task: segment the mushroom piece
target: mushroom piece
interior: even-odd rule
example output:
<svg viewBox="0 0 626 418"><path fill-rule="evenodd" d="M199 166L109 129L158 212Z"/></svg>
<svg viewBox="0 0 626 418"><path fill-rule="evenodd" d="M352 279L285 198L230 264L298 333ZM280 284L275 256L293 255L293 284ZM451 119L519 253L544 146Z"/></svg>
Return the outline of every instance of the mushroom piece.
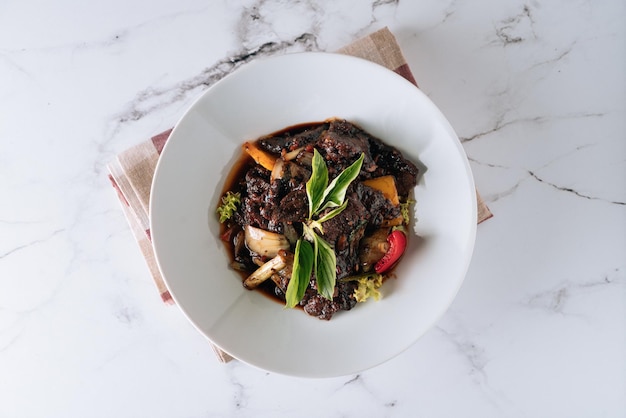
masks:
<svg viewBox="0 0 626 418"><path fill-rule="evenodd" d="M389 248L389 244L387 240L390 228L380 228L370 235L362 239L360 243L359 254L360 267L363 272L367 272L371 271L376 263L385 255Z"/></svg>

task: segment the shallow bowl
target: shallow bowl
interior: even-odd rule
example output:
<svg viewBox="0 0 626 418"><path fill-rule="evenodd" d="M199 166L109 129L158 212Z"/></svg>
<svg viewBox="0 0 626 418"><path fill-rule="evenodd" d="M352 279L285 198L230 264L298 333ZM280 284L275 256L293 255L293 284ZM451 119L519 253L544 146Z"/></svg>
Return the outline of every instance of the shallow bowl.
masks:
<svg viewBox="0 0 626 418"><path fill-rule="evenodd" d="M198 330L217 346L243 362L271 372L304 377L326 377L352 374L385 362L408 348L430 329L450 306L465 277L474 246L476 226L476 198L472 174L466 156L454 131L442 113L419 89L397 74L372 62L339 54L306 52L259 59L245 65L207 89L184 114L173 130L159 160L152 186L150 208L151 235L159 268L176 303ZM325 120L333 116L349 120L398 149L424 169L416 186L408 248L392 279L386 281L382 288L383 299L359 304L351 311L338 313L328 322L305 315L300 309L287 309L259 292L243 289L240 274L229 269L229 259L219 236L219 224L215 212L226 177L240 155L242 142L294 125Z"/></svg>

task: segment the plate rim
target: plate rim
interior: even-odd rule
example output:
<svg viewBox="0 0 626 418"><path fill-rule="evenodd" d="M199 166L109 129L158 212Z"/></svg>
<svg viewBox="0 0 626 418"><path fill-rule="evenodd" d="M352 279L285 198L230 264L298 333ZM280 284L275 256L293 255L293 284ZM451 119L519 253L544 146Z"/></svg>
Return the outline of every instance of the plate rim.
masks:
<svg viewBox="0 0 626 418"><path fill-rule="evenodd" d="M168 146L179 137L177 132L188 116L204 98L220 85L228 82L234 76L244 71L253 71L254 67L270 60L293 59L300 55L330 57L354 61L362 65L376 67L382 69L390 75L407 84L418 95L427 100L440 117L439 123L443 122L445 129L461 158L470 189L471 216L474 220L477 216L477 210L474 179L467 155L456 133L447 118L429 97L420 89L412 83L394 71L379 64L363 58L328 52L318 52L304 51L270 56L260 57L239 67L207 88L197 96L183 112L175 124L166 143L162 150L156 165L150 190L149 213L149 226L152 233L154 229L153 209L156 204L154 198L158 180L161 176L162 156L167 154ZM288 371L269 368L248 361L244 358L235 357L239 360L261 370L298 377L337 377L360 372L377 366L394 358L412 346L427 332L435 325L448 310L463 284L473 256L476 238L476 223L472 224L469 232L467 252L462 269L463 273L445 306L425 332L413 338L411 343L398 350L390 357L381 360L366 367L336 374L317 375L298 372L292 374ZM168 279L162 268L162 259L159 255L153 234L152 246L159 272L174 301L183 314L202 335L218 348L228 353L220 344L212 339L197 323L188 313L184 306L180 304L175 291L172 291L170 279ZM241 138L242 144L246 138ZM218 182L217 186L223 186Z"/></svg>

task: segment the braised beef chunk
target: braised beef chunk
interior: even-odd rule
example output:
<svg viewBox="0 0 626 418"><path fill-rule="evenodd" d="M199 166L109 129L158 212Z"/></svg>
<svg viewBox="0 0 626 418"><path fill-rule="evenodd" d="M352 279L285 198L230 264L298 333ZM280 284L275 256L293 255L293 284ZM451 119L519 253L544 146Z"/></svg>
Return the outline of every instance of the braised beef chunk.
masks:
<svg viewBox="0 0 626 418"><path fill-rule="evenodd" d="M326 161L329 167L329 174L332 176L341 172L359 158L362 153L365 155L362 170L366 172L372 172L376 167L370 152L369 141L369 135L352 124L345 121L332 121L327 130L323 132L316 144L316 146Z"/></svg>
<svg viewBox="0 0 626 418"><path fill-rule="evenodd" d="M317 149L326 162L330 181L355 161L363 154L364 158L359 177L348 186L345 198L346 208L336 216L323 222L323 238L333 247L336 257L337 282L332 300L325 299L317 291L314 273L300 305L305 312L320 319L329 319L338 311L352 309L357 303L354 294L357 285L356 281L345 281L341 279L360 273L362 268L360 255L362 239L380 231L386 222L400 217L400 207L387 200L381 191L363 184L363 180L386 175L394 175L397 191L401 201L406 201L417 180L418 169L413 163L404 158L399 151L377 139L355 125L343 120L332 121L294 128L260 138L257 142L260 148L274 155L278 162L271 171L250 161L232 187L241 194L242 202L230 222L233 233L232 246L234 261L238 268L247 270L249 274L258 268L258 260L253 260L247 247L242 243L243 229L248 225L284 235L293 246L303 230L302 224L308 220L308 199L306 184L310 177L313 148ZM272 279L265 282L262 288L284 301L287 287L291 278L293 255L291 251L288 266L272 275Z"/></svg>
<svg viewBox="0 0 626 418"><path fill-rule="evenodd" d="M328 128L328 124L325 123L318 126L298 129L297 127L294 131L288 131L276 134L261 137L258 141L259 146L265 150L278 155L284 150L288 152L315 143L322 132Z"/></svg>
<svg viewBox="0 0 626 418"><path fill-rule="evenodd" d="M260 166L255 166L247 172L245 177L246 181L246 189L247 195L253 198L260 198L266 193L270 186L269 179L269 171Z"/></svg>
<svg viewBox="0 0 626 418"><path fill-rule="evenodd" d="M239 214L235 216L235 221L242 226L248 225L278 233L282 233L282 225L276 222L272 217L272 211L278 206L281 197L285 192L286 188L278 181L270 182L270 175L269 171L259 166L255 166L246 172L245 179L246 181L244 187L245 192Z"/></svg>
<svg viewBox="0 0 626 418"><path fill-rule="evenodd" d="M263 137L258 140L258 144L261 148L274 154L280 154L281 150L288 149L291 143L292 139L288 134L283 135Z"/></svg>
<svg viewBox="0 0 626 418"><path fill-rule="evenodd" d="M356 283L351 281L343 282L338 280L335 294L332 300L328 300L320 295L312 288L308 289L304 297L300 303L306 313L312 316L318 317L319 319L330 320L335 313L341 310L350 310L357 304L356 300L353 295L356 288Z"/></svg>
<svg viewBox="0 0 626 418"><path fill-rule="evenodd" d="M374 177L389 175L393 175L396 180L396 185L399 195L407 196L417 183L417 178L419 171L415 164L403 157L401 153L395 148L383 143L382 141L374 137L370 137L369 141L372 152L376 155L375 160L377 167Z"/></svg>
<svg viewBox="0 0 626 418"><path fill-rule="evenodd" d="M348 203L346 208L337 216L323 223L324 231L324 239L334 247L337 258L337 279L342 278L355 273L358 268L358 245L361 239L364 235L370 219L372 215L365 206L354 189L353 185L351 185L346 196Z"/></svg>
<svg viewBox="0 0 626 418"><path fill-rule="evenodd" d="M280 200L280 204L275 206L272 214L272 218L277 221L292 223L304 221L308 215L308 203L305 187L300 187L291 191L290 191Z"/></svg>
<svg viewBox="0 0 626 418"><path fill-rule="evenodd" d="M367 210L370 216L369 218L368 229L374 229L380 227L380 226L384 220L390 220L399 216L401 212L399 207L395 206L383 196L382 192L374 189L361 183L356 183L356 191L359 199Z"/></svg>

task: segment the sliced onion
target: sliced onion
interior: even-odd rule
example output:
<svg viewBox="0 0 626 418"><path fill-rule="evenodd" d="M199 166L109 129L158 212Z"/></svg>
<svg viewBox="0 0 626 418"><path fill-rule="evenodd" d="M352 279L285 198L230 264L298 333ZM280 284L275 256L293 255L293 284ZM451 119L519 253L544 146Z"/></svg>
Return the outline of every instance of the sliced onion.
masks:
<svg viewBox="0 0 626 418"><path fill-rule="evenodd" d="M261 256L270 257L275 257L280 249L287 250L290 248L290 243L284 235L272 232L246 225L244 230L245 234L245 242L248 249L253 252Z"/></svg>
<svg viewBox="0 0 626 418"><path fill-rule="evenodd" d="M294 159L298 156L299 152L305 148L303 146L292 151L285 153L283 157L286 161L290 161Z"/></svg>
<svg viewBox="0 0 626 418"><path fill-rule="evenodd" d="M272 181L276 179L280 179L283 177L284 173L285 161L281 158L276 159L276 160L270 176L270 181Z"/></svg>

